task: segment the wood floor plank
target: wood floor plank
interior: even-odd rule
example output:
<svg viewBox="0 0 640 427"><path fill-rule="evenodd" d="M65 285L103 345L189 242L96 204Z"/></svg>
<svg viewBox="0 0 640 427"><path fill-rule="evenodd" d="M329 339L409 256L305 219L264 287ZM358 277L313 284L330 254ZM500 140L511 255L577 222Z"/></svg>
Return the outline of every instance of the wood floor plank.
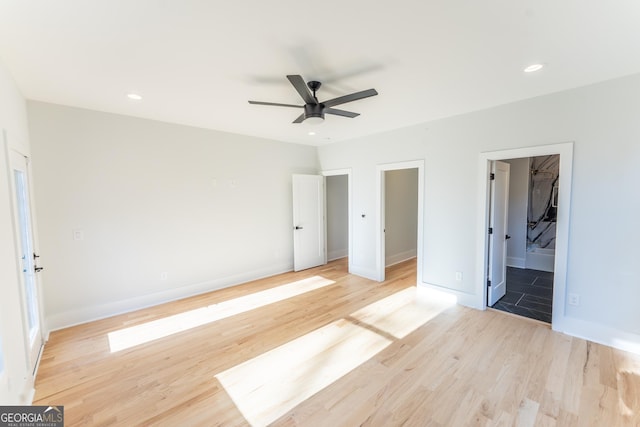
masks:
<svg viewBox="0 0 640 427"><path fill-rule="evenodd" d="M51 333L37 375L35 404L65 405L66 426L95 425L286 426L533 426L640 426L640 357L551 331L548 325L493 310L479 311L438 301L415 299L416 260L395 265L387 271L387 281L379 283L348 274L345 259L302 272L288 273ZM128 347L116 349L114 337L125 338Z"/></svg>

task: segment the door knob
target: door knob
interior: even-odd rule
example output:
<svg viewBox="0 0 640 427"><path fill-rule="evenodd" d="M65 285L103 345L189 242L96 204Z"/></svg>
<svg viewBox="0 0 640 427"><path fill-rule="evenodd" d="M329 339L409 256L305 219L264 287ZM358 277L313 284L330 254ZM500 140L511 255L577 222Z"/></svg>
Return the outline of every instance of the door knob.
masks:
<svg viewBox="0 0 640 427"><path fill-rule="evenodd" d="M304 228L301 226L295 226L295 230L300 230Z"/></svg>
<svg viewBox="0 0 640 427"><path fill-rule="evenodd" d="M505 234L505 240L507 240L511 238L511 236L507 234L506 236Z"/></svg>

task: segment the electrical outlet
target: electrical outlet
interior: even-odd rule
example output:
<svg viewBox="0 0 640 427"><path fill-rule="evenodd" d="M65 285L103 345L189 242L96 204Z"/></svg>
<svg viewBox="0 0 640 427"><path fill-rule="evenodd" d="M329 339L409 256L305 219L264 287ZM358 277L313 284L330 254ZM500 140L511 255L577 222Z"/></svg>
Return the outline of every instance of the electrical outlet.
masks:
<svg viewBox="0 0 640 427"><path fill-rule="evenodd" d="M168 276L168 273L166 272L162 272L160 275L160 279L163 280L167 280Z"/></svg>
<svg viewBox="0 0 640 427"><path fill-rule="evenodd" d="M458 281L462 281L463 277L463 273L458 271L458 272L455 273L455 280Z"/></svg>
<svg viewBox="0 0 640 427"><path fill-rule="evenodd" d="M568 296L568 304L570 305L579 306L580 304L580 296L577 294L573 293L569 293Z"/></svg>

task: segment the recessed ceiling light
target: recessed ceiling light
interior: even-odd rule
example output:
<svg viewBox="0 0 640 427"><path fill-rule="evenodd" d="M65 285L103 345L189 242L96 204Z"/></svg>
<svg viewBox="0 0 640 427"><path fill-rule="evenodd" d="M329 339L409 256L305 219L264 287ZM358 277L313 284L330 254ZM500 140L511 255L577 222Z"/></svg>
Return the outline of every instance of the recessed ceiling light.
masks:
<svg viewBox="0 0 640 427"><path fill-rule="evenodd" d="M126 96L130 99L135 100L137 101L142 100L142 96L138 94L134 93L130 93Z"/></svg>
<svg viewBox="0 0 640 427"><path fill-rule="evenodd" d="M316 132L311 131L309 132L308 133L309 136L313 136L316 135Z"/></svg>
<svg viewBox="0 0 640 427"><path fill-rule="evenodd" d="M529 73L538 71L544 67L544 64L543 64L537 63L539 64L534 64L530 65L524 69L524 72Z"/></svg>

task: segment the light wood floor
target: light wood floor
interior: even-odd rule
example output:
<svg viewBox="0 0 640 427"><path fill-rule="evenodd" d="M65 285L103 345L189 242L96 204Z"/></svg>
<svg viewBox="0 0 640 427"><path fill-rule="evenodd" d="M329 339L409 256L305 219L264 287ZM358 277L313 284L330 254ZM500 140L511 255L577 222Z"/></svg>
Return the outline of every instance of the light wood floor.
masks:
<svg viewBox="0 0 640 427"><path fill-rule="evenodd" d="M464 425L579 426L640 426L640 357L551 331L547 325L495 311L478 311L436 300L424 301L415 299L415 263L410 261L391 268L382 284L347 274L344 260L306 271L286 274L52 333L43 355L36 383L36 404L65 405L66 425L157 425L178 426L245 425L310 426L460 426ZM172 334L159 339L161 332ZM136 345L136 339L149 342Z"/></svg>

